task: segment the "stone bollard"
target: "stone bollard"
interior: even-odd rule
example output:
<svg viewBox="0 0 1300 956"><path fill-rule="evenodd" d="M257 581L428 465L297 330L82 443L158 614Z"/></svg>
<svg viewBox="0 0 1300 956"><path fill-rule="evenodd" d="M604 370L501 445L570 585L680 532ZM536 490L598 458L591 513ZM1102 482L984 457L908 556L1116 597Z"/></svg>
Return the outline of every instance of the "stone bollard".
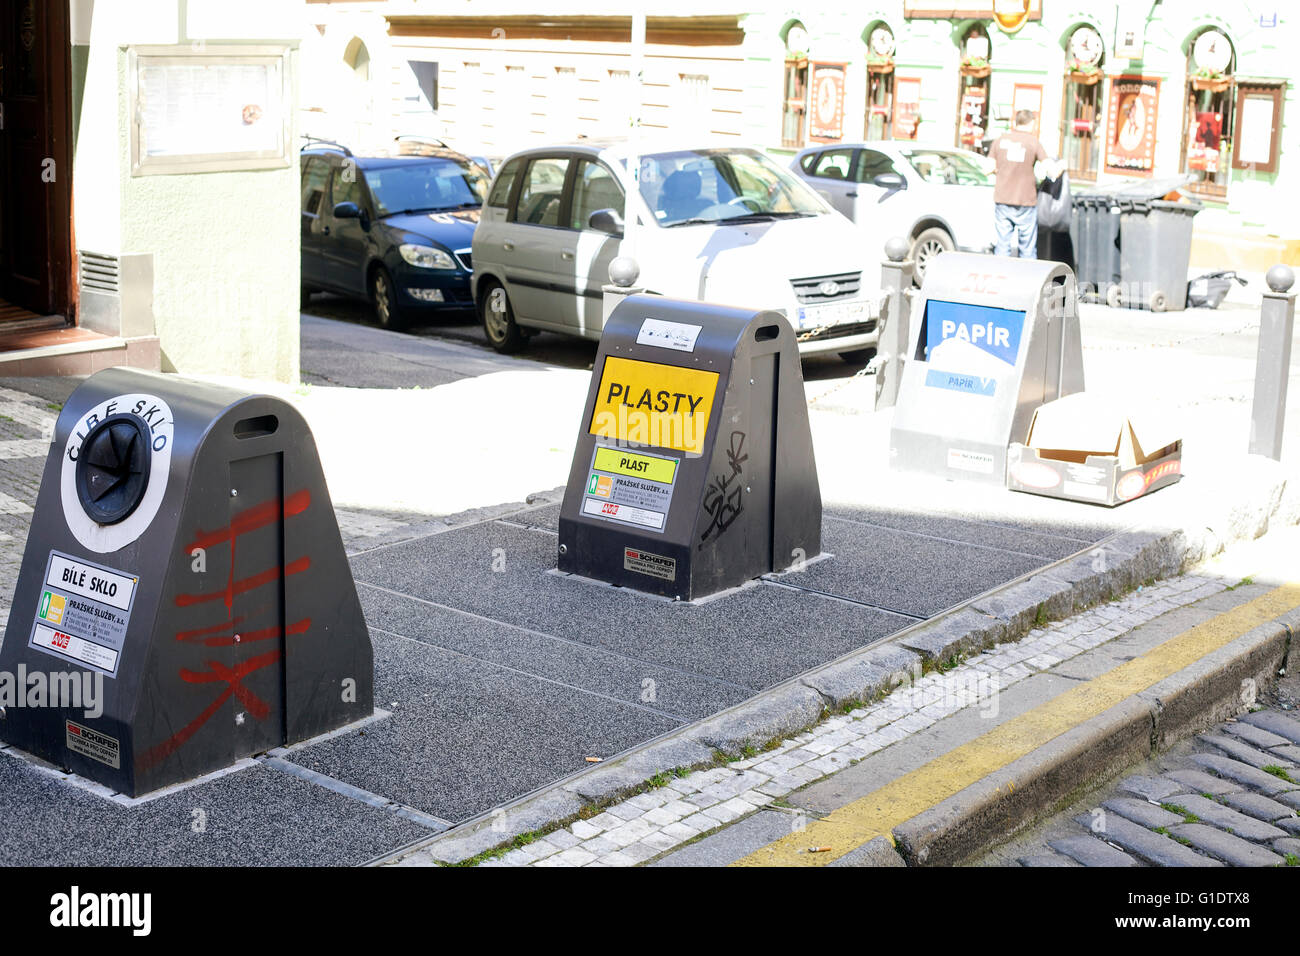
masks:
<svg viewBox="0 0 1300 956"><path fill-rule="evenodd" d="M894 406L897 400L910 334L910 301L906 292L911 288L914 263L908 256L910 245L905 239L896 236L887 241L885 248L888 259L882 262L881 288L886 294L882 312L876 363L876 385L875 406L877 410Z"/></svg>
<svg viewBox="0 0 1300 956"><path fill-rule="evenodd" d="M627 296L644 292L644 289L636 285L639 274L639 264L632 257L620 256L610 262L609 271L610 284L602 285L603 299L603 320L607 323L613 311Z"/></svg>
<svg viewBox="0 0 1300 956"><path fill-rule="evenodd" d="M1252 412L1249 452L1280 460L1285 418L1290 355L1295 313L1295 293L1290 291L1295 279L1293 269L1279 263L1267 272L1266 281L1271 291L1263 295L1257 357L1255 388Z"/></svg>

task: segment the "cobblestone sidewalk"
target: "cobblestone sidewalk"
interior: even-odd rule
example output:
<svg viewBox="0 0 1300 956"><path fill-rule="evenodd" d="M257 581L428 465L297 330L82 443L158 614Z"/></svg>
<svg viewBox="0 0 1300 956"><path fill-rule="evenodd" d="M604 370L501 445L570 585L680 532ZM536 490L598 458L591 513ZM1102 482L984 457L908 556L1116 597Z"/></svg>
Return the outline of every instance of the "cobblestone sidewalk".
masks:
<svg viewBox="0 0 1300 956"><path fill-rule="evenodd" d="M799 826L801 812L782 805L786 796L810 783L846 767L969 706L995 708L998 694L1022 680L1106 643L1167 612L1223 590L1226 584L1216 578L1186 575L1139 589L1126 597L1066 620L1035 629L1019 642L1000 645L944 672L933 672L899 688L882 701L825 720L814 729L787 740L773 750L715 768L676 775L662 775L644 792L612 805L600 813L532 840L519 838L514 849L479 863L485 866L628 866L643 863L767 807L790 811L792 828ZM426 863L415 853L398 865Z"/></svg>
<svg viewBox="0 0 1300 956"><path fill-rule="evenodd" d="M1017 840L1013 851L998 850L988 862L1017 862L1023 866L1147 866L1170 867L1205 866L1300 866L1300 720L1276 708L1267 708L1225 722L1178 747L1110 789L1042 826L1033 836Z"/></svg>
<svg viewBox="0 0 1300 956"><path fill-rule="evenodd" d="M0 634L6 624L44 464L60 406L33 395L0 387Z"/></svg>

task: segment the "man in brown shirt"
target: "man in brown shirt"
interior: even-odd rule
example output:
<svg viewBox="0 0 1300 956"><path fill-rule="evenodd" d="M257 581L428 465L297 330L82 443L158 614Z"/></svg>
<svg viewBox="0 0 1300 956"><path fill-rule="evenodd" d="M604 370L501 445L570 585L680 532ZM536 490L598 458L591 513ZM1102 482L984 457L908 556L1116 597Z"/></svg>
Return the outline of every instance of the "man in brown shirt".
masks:
<svg viewBox="0 0 1300 956"><path fill-rule="evenodd" d="M1034 170L1035 162L1048 159L1048 155L1038 138L1032 133L1034 116L1031 111L1021 110L1016 113L1014 129L1003 134L993 143L990 152L996 163L995 207L996 255L1011 256L1014 237L1020 258L1035 258L1037 249L1037 182Z"/></svg>

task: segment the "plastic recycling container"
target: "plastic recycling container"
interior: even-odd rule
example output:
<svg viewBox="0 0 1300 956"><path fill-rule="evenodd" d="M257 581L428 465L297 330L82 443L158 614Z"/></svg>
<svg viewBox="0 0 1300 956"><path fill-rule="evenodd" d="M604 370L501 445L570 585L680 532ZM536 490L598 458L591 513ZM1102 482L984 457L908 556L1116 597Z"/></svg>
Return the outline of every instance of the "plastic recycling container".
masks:
<svg viewBox="0 0 1300 956"><path fill-rule="evenodd" d="M1080 295L1103 299L1112 307L1148 308L1154 311L1185 309L1193 216L1204 206L1198 200L1182 197L1175 201L1163 198L1188 184L1194 177L1184 176L1155 180L1126 181L1074 196L1071 234L1074 242Z"/></svg>

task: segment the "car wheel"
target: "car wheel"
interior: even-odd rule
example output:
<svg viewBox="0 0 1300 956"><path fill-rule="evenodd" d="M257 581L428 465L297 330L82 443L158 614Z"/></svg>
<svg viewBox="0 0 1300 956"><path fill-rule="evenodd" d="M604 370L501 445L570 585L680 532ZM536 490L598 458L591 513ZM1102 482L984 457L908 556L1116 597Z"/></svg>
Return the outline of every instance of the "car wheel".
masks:
<svg viewBox="0 0 1300 956"><path fill-rule="evenodd" d="M913 274L914 285L919 287L923 281L926 270L935 257L945 252L954 250L955 245L950 235L942 228L932 227L922 231L913 242L910 255L914 263Z"/></svg>
<svg viewBox="0 0 1300 956"><path fill-rule="evenodd" d="M524 336L516 323L506 290L499 282L485 282L480 302L480 313L486 337L493 348L500 353L511 353L517 351L524 343Z"/></svg>
<svg viewBox="0 0 1300 956"><path fill-rule="evenodd" d="M847 363L855 365L866 365L877 353L877 349L873 347L858 349L838 353L840 358Z"/></svg>
<svg viewBox="0 0 1300 956"><path fill-rule="evenodd" d="M370 296L376 320L381 327L392 330L403 328L405 315L397 300L396 288L391 275L385 267L379 266L373 270L370 282Z"/></svg>

